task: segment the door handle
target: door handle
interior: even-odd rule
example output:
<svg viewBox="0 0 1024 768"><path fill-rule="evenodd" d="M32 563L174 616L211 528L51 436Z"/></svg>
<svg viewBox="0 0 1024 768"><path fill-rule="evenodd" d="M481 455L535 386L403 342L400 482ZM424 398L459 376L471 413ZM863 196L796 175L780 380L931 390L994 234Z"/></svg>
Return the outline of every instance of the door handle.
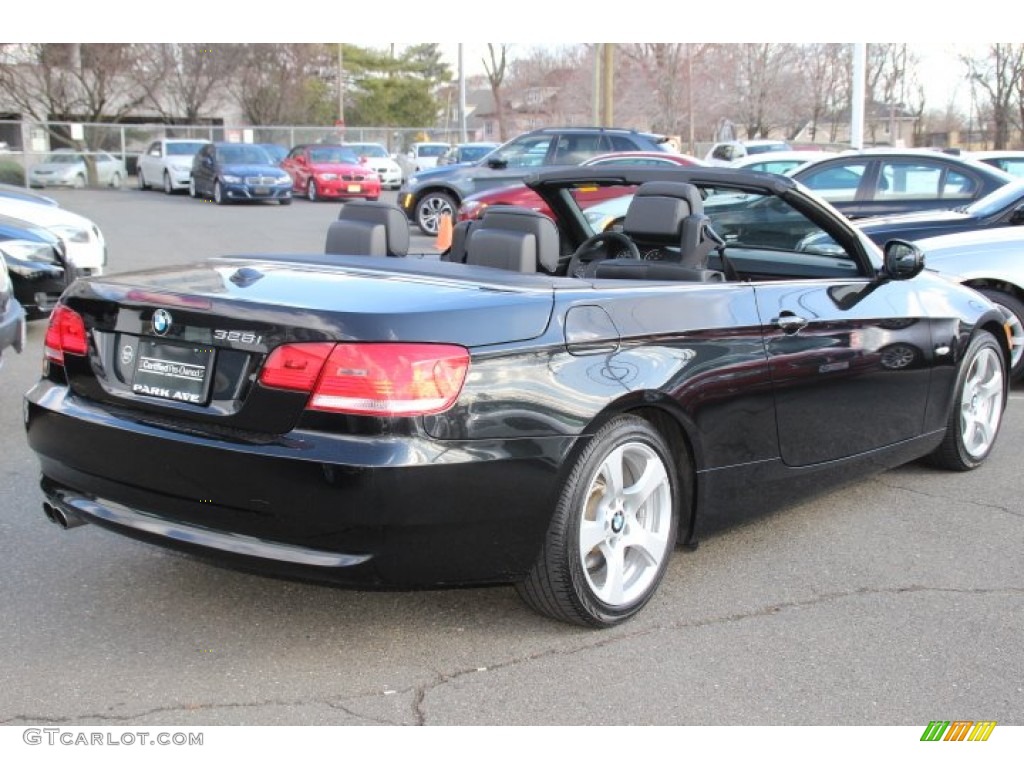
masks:
<svg viewBox="0 0 1024 768"><path fill-rule="evenodd" d="M791 334L795 333L807 326L808 322L807 320L787 311L781 313L779 317L775 319L775 323L784 333Z"/></svg>

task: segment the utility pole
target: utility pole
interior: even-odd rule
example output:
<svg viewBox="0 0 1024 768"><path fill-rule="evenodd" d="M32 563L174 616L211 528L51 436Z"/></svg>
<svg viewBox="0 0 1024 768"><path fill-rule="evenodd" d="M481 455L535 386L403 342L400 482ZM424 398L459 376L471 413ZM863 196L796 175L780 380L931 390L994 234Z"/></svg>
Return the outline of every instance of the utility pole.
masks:
<svg viewBox="0 0 1024 768"><path fill-rule="evenodd" d="M592 124L596 126L600 125L601 99L601 66L602 44L594 44L593 69L593 74L592 89L593 93L592 100Z"/></svg>
<svg viewBox="0 0 1024 768"><path fill-rule="evenodd" d="M853 43L853 79L851 93L851 111L850 144L855 149L863 149L864 137L864 119L866 80L866 43Z"/></svg>
<svg viewBox="0 0 1024 768"><path fill-rule="evenodd" d="M338 73L338 100L339 114L337 125L343 132L345 127L344 104L344 73L343 50L343 44L338 42L337 47Z"/></svg>
<svg viewBox="0 0 1024 768"><path fill-rule="evenodd" d="M467 127L466 102L466 85L463 56L463 43L458 43L458 91L459 95L458 100L460 141L465 144L468 140Z"/></svg>
<svg viewBox="0 0 1024 768"><path fill-rule="evenodd" d="M603 77L602 100L602 126L607 127L612 127L614 123L613 109L614 97L613 92L614 74L613 57L615 43L603 43L602 72Z"/></svg>

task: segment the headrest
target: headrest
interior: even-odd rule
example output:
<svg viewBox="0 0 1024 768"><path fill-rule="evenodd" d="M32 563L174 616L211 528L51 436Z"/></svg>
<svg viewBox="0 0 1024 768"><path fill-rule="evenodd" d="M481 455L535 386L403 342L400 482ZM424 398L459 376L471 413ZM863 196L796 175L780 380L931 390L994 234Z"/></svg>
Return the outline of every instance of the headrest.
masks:
<svg viewBox="0 0 1024 768"><path fill-rule="evenodd" d="M386 236L386 256L407 256L410 243L410 229L407 217L397 205L381 201L372 201L352 200L343 205L338 217L338 221L356 221L383 225Z"/></svg>
<svg viewBox="0 0 1024 768"><path fill-rule="evenodd" d="M627 211L622 230L633 237L644 239L659 239L676 244L681 235L682 222L689 216L703 213L703 204L699 189L692 184L681 182L645 182L636 191Z"/></svg>
<svg viewBox="0 0 1024 768"><path fill-rule="evenodd" d="M558 231L553 221L545 215L531 209L521 207L496 205L487 208L479 224L470 235L470 243L481 232L487 230L507 230L535 235L538 265L546 271L552 273L558 268L559 254L559 238Z"/></svg>

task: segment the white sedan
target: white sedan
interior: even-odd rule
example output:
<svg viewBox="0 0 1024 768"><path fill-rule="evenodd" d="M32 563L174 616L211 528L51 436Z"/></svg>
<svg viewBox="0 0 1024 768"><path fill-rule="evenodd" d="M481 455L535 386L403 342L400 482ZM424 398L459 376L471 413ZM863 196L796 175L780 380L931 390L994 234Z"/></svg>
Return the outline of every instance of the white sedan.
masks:
<svg viewBox="0 0 1024 768"><path fill-rule="evenodd" d="M202 147L211 142L203 139L161 139L151 143L139 158L137 166L137 180L139 189L144 190L157 186L163 190L165 194L171 194L176 191L188 189L194 156Z"/></svg>
<svg viewBox="0 0 1024 768"><path fill-rule="evenodd" d="M97 181L101 186L121 187L127 175L126 167L122 160L106 152L96 152L82 153L69 150L57 150L49 155L44 161L32 167L29 172L29 182L32 187L60 186L78 188L86 188L89 177L86 158L87 153L95 164Z"/></svg>
<svg viewBox="0 0 1024 768"><path fill-rule="evenodd" d="M108 258L105 240L98 226L89 219L57 206L36 203L0 196L0 214L25 221L48 230L65 242L68 260L76 267L78 276L102 275Z"/></svg>

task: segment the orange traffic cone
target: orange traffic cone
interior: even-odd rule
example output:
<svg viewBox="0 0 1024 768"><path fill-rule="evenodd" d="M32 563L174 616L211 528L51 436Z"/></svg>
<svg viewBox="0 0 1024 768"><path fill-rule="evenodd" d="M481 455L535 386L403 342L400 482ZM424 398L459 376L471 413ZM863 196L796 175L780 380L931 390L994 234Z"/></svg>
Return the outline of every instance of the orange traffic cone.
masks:
<svg viewBox="0 0 1024 768"><path fill-rule="evenodd" d="M439 219L437 237L434 246L440 251L446 251L451 247L453 236L453 225L451 217L446 214L442 214Z"/></svg>

